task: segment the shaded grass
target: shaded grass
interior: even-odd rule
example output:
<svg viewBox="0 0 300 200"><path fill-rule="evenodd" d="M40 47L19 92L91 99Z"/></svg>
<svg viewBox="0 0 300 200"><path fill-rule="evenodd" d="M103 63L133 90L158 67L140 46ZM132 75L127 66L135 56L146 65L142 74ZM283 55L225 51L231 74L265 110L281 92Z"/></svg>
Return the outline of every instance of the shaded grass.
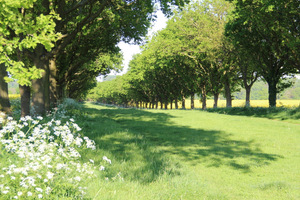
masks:
<svg viewBox="0 0 300 200"><path fill-rule="evenodd" d="M213 112L223 114L233 115L248 116L258 117L271 119L278 120L283 120L295 123L299 123L300 125L300 107L287 108L285 107L268 108L262 107L234 107L230 108L211 108L206 110L209 112Z"/></svg>
<svg viewBox="0 0 300 200"><path fill-rule="evenodd" d="M299 199L299 193L299 143L299 137L300 129L299 125L243 116L232 116L200 111L180 110L144 110L111 108L88 104L77 121L83 129L86 135L96 141L98 149L96 153L89 152L85 155L94 159L100 165L102 156L105 155L112 159L112 165L108 166L104 176L110 177L110 182L103 181L103 177L96 180L89 187L89 195L95 199ZM123 179L114 176L120 172Z"/></svg>

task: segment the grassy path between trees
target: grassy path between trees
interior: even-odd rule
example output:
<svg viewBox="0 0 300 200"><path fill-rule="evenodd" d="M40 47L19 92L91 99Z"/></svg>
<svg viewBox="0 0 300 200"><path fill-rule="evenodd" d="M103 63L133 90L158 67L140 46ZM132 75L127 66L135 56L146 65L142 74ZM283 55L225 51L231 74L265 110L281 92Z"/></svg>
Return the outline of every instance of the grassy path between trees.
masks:
<svg viewBox="0 0 300 200"><path fill-rule="evenodd" d="M87 103L80 117L76 120L87 136L96 141L98 151L87 153L89 157L95 160L95 164L100 164L103 154L112 160L112 165L106 166L105 177L109 177L108 181L101 178L95 180L89 185L88 192L91 198L100 199L134 200L155 199L258 199L300 199L300 120L292 123L285 121L284 122L250 116L225 115L197 110L151 110L123 109L101 106Z"/></svg>

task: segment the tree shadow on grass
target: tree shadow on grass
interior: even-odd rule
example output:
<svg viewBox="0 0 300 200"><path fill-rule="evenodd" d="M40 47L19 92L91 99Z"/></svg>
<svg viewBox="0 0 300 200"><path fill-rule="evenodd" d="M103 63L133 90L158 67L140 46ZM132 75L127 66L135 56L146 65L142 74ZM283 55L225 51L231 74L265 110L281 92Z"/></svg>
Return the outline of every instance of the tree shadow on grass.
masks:
<svg viewBox="0 0 300 200"><path fill-rule="evenodd" d="M94 116L86 121L88 126L84 127L84 130L90 126L93 131L96 123L102 127L94 132L85 131L90 138L94 139L100 148L111 152L119 160L134 161L138 159L142 160L141 166L133 170L135 174L130 178L144 183L148 183L157 179L161 174L166 173L172 175L177 174L176 168L180 167L180 162L173 163L168 159L169 155L174 155L178 158L193 165L202 164L208 167L218 167L227 166L235 170L239 170L245 173L251 172L251 168L270 164L273 161L277 160L281 156L263 152L258 145L253 141L244 141L234 140L230 138L230 134L214 130L193 129L185 126L180 126L173 124L169 121L173 116L166 113L155 113L144 110L128 109L101 109L101 110L86 108L87 115ZM114 128L110 128L104 128L110 126Z"/></svg>
<svg viewBox="0 0 300 200"><path fill-rule="evenodd" d="M233 115L248 116L258 117L271 119L282 120L299 120L300 118L300 106L298 107L293 108L279 107L272 108L258 107L242 107L222 108L212 108L206 110L209 112L213 112L223 114Z"/></svg>

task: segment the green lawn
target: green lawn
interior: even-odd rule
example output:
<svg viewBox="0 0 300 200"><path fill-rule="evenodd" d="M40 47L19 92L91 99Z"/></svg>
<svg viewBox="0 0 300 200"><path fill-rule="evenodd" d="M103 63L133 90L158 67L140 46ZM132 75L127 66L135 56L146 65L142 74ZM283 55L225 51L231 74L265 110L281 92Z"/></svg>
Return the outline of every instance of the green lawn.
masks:
<svg viewBox="0 0 300 200"><path fill-rule="evenodd" d="M96 199L138 200L151 199L242 199L300 199L300 120L291 122L274 120L249 116L226 115L196 110L147 110L110 108L89 103L76 121L80 125L87 136L96 141L98 150L87 155L95 160L96 165L100 163L104 155L112 160L112 164L106 167L105 174L90 184L87 191L90 197ZM104 177L109 177L108 182Z"/></svg>

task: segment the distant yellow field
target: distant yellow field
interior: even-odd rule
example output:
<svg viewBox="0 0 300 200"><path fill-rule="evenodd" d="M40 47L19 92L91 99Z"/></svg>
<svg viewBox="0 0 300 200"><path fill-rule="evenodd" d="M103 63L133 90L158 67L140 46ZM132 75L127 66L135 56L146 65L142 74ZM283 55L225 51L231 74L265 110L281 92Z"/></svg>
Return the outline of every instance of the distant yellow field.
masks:
<svg viewBox="0 0 300 200"><path fill-rule="evenodd" d="M9 99L11 100L15 99L20 98L20 94L9 94Z"/></svg>
<svg viewBox="0 0 300 200"><path fill-rule="evenodd" d="M289 107L296 107L300 106L300 100L277 100L277 107L282 107L280 106ZM268 100L251 100L250 105L251 103L251 107L269 107L269 103ZM235 107L241 107L245 106L245 100L233 100L232 102L232 106ZM219 100L218 103L218 107L226 107L226 100ZM199 100L196 100L195 103L195 108L202 108L202 105ZM207 100L207 108L212 108L213 106L213 100ZM186 109L190 109L191 107L190 100L186 100ZM180 109L182 105L180 101L179 106ZM173 108L175 108L175 104L173 104ZM170 108L170 105L167 107Z"/></svg>

